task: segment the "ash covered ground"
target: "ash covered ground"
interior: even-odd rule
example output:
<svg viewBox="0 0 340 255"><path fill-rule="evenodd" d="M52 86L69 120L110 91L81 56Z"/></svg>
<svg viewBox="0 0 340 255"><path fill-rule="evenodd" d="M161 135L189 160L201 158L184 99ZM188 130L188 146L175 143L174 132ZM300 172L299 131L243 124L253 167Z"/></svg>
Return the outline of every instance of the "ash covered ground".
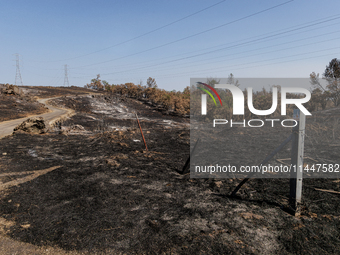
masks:
<svg viewBox="0 0 340 255"><path fill-rule="evenodd" d="M189 122L187 118L166 115L139 101L112 95L91 95L58 98L52 103L77 110L76 115L59 123L48 133L41 135L19 134L0 139L0 179L4 184L28 175L26 171L33 171L59 167L30 181L1 190L0 212L7 225L2 226L2 234L14 239L40 246L53 246L69 251L111 254L283 254L338 254L340 245L340 194L316 191L315 188L340 191L340 181L332 179L304 179L302 216L294 217L284 210L288 202L289 179L254 179L246 183L239 192L239 197L233 198L229 196L241 179L190 179L189 175L179 174L189 155L190 147ZM315 147L306 150L310 157L333 161L337 159L339 130L334 121L333 126L311 141ZM259 153L247 156L247 160L260 161L266 156L269 144L277 144L278 135L267 135L266 139L255 142ZM251 129L234 130L242 134L250 141L260 135ZM145 149L134 113L139 116L149 151ZM340 109L318 113L321 119L338 116ZM326 125L317 120L310 129L317 133ZM236 139L229 145L237 147ZM277 158L287 157L284 153Z"/></svg>
<svg viewBox="0 0 340 255"><path fill-rule="evenodd" d="M26 117L30 115L36 115L48 112L48 109L42 104L37 101L32 97L28 95L8 95L0 93L0 122L5 121Z"/></svg>
<svg viewBox="0 0 340 255"><path fill-rule="evenodd" d="M61 96L65 96L83 94L96 94L96 91L84 88L76 87L60 87L26 86L16 86L10 85L9 88L16 88L15 92L16 91L20 91L20 93L10 92L12 93L6 93L6 86L0 86L0 122L5 121L12 120L29 116L45 113L49 111L44 104L38 102L37 99L40 98L49 98Z"/></svg>

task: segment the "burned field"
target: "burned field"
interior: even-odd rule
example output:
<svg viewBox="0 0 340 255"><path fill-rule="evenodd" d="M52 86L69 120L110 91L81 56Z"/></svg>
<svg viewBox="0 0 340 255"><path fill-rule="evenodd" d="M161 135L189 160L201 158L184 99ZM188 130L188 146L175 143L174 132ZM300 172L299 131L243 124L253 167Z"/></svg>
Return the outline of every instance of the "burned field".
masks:
<svg viewBox="0 0 340 255"><path fill-rule="evenodd" d="M0 180L4 184L29 176L26 171L39 171L56 168L29 181L0 190L1 194L0 210L2 217L11 224L1 226L3 234L14 239L40 246L55 246L68 251L115 254L275 254L338 254L340 245L340 194L317 191L315 188L340 191L340 181L332 179L304 179L303 209L301 217L295 217L284 211L288 201L289 179L254 179L246 183L235 198L229 196L240 180L236 179L191 179L189 175L179 174L189 154L190 148L188 118L164 115L150 106L124 97L91 95L59 98L54 100L55 105L62 105L76 110L76 115L59 123L47 133L42 135L19 134L0 139ZM320 161L334 162L339 159L339 125L335 121L339 116L339 109L318 113L307 131L311 138L306 141L305 155ZM248 155L246 160L258 163L290 132L284 130L276 131L245 128L225 131L230 137L230 150L237 151L239 143L245 140L258 151ZM134 113L138 113L149 151L145 150ZM278 155L276 159L289 158L289 148ZM324 123L332 117L332 126ZM267 139L256 139L261 136ZM244 160L244 156L237 160Z"/></svg>
<svg viewBox="0 0 340 255"><path fill-rule="evenodd" d="M22 86L20 87L12 85L5 85L0 87L0 122L5 121L12 120L29 116L41 114L45 113L49 111L44 104L38 102L37 99L40 98L49 98L65 96L85 94L97 94L98 92L89 89L77 87L43 87Z"/></svg>
<svg viewBox="0 0 340 255"><path fill-rule="evenodd" d="M20 118L26 117L32 115L36 115L48 112L48 110L45 106L29 96L21 95L8 95L0 93L0 122Z"/></svg>
<svg viewBox="0 0 340 255"><path fill-rule="evenodd" d="M22 86L22 88L27 90L32 95L41 98L46 98L57 97L74 95L91 94L100 94L100 92L93 90L85 88L73 86L67 87L59 87L39 86Z"/></svg>

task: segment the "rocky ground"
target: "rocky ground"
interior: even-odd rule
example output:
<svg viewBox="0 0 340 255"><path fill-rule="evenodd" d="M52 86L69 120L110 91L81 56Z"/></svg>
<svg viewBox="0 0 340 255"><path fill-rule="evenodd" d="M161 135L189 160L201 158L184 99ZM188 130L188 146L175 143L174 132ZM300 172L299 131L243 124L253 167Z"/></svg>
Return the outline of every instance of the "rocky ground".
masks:
<svg viewBox="0 0 340 255"><path fill-rule="evenodd" d="M135 100L112 95L73 96L54 99L53 104L66 106L76 110L76 115L59 123L47 133L36 135L21 133L0 140L0 176L1 186L0 206L2 235L40 247L53 247L66 252L101 254L310 254L338 254L340 245L340 194L319 191L314 188L340 191L340 181L333 179L304 179L302 216L294 217L285 210L288 201L289 179L255 179L247 182L236 197L229 196L241 179L190 179L189 174L179 174L190 152L189 118L165 115L149 106ZM312 139L313 149L309 148L309 157L336 160L339 137L339 130L334 120L332 128L321 121L315 122L309 130L316 129ZM257 140L258 155L246 155L256 161L265 154L260 152L278 140L277 134L269 135L264 132L266 139ZM340 109L318 113L324 120L339 115ZM138 113L149 151L145 149L135 116ZM242 131L248 140L261 134L246 129ZM31 174L38 176L25 182ZM325 126L329 129L316 136ZM20 184L14 181L22 180Z"/></svg>

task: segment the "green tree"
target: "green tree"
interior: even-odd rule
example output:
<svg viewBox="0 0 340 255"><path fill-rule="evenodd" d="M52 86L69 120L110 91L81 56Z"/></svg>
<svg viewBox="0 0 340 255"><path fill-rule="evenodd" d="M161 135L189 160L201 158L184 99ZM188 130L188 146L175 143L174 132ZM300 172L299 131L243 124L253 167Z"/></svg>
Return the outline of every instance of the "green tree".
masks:
<svg viewBox="0 0 340 255"><path fill-rule="evenodd" d="M323 104L325 104L325 99L327 100L331 100L334 104L336 106L340 105L340 60L333 58L326 67L325 71L323 74L322 79L326 80L328 85L324 87L320 82L319 78L319 74L314 73L313 71L310 75L310 82L312 86L313 90L318 89L322 90L322 93L316 90L317 94L321 95Z"/></svg>
<svg viewBox="0 0 340 255"><path fill-rule="evenodd" d="M208 78L206 83L209 85L213 87L215 87L215 84L219 84L220 82L221 81L214 78L210 77L212 78Z"/></svg>
<svg viewBox="0 0 340 255"><path fill-rule="evenodd" d="M97 90L104 90L104 86L100 79L100 73L99 75L98 73L97 78L92 79L90 84L85 85L87 86L85 87L90 88Z"/></svg>
<svg viewBox="0 0 340 255"><path fill-rule="evenodd" d="M102 83L104 87L105 90L107 91L111 91L112 89L112 87L107 81L103 80Z"/></svg>
<svg viewBox="0 0 340 255"><path fill-rule="evenodd" d="M323 78L327 80L328 83L327 88L330 94L330 98L337 107L340 103L340 62L337 58L333 58L330 62L328 66L327 65L325 71L323 74Z"/></svg>
<svg viewBox="0 0 340 255"><path fill-rule="evenodd" d="M311 84L313 89L318 89L316 88L320 89L325 92L326 90L321 84L319 80L319 73L317 74L314 72L313 71L310 75L310 84Z"/></svg>
<svg viewBox="0 0 340 255"><path fill-rule="evenodd" d="M309 102L317 104L315 106L316 110L318 110L318 106L322 106L321 107L323 111L326 107L327 105L327 97L329 97L329 92L325 91L323 91L319 88L315 88L312 92L311 94L312 98Z"/></svg>
<svg viewBox="0 0 340 255"><path fill-rule="evenodd" d="M147 87L150 88L157 88L158 87L156 82L154 78L149 77L147 80Z"/></svg>
<svg viewBox="0 0 340 255"><path fill-rule="evenodd" d="M234 85L238 87L240 86L239 81L237 80L235 80L234 76L231 72L228 77L227 83L230 84Z"/></svg>

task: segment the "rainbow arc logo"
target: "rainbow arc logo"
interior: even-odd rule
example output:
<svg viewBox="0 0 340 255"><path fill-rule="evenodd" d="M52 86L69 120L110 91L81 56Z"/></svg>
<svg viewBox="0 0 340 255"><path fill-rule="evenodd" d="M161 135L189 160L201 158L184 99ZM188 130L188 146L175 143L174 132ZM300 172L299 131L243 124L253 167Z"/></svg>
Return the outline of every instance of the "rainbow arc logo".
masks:
<svg viewBox="0 0 340 255"><path fill-rule="evenodd" d="M290 87L286 88L282 87L281 90L281 115L286 115L286 104L293 104L298 108L306 115L311 115L311 113L301 104L306 103L311 99L311 95L310 91L304 88ZM216 84L215 88L222 89L227 89L231 92L233 100L233 115L244 115L245 100L244 93L241 89L234 85L230 84ZM253 90L250 86L247 89L247 98L248 110L255 115L261 115L259 116L269 115L275 112L278 104L278 95L277 87L272 87L272 105L270 109L264 110L259 110L254 108L253 101ZM206 116L207 112L207 94L212 98L216 107L217 105L216 100L211 92L204 88L198 86L198 88L207 93L201 95L201 114ZM205 83L197 82L197 84L202 85L212 91L217 97L222 107L222 102L220 97L214 88ZM287 93L301 93L307 95L303 98L287 98Z"/></svg>
<svg viewBox="0 0 340 255"><path fill-rule="evenodd" d="M197 84L202 85L206 87L212 91L217 97L218 98L221 105L222 107L222 102L220 97L219 95L214 88L207 84L201 82L197 82ZM211 93L211 92L204 88L198 87L197 88L207 93L213 100L216 106L217 106L216 100L215 99Z"/></svg>

